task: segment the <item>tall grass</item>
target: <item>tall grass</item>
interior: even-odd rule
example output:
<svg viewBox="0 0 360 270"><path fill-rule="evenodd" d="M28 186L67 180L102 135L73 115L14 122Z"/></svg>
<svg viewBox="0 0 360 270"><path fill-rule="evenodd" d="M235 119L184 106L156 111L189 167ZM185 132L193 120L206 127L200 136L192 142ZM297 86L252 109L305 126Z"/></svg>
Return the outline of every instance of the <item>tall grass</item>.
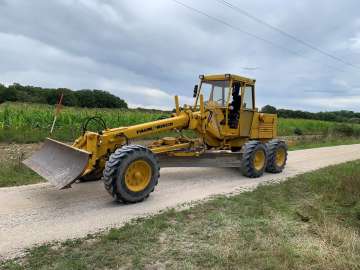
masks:
<svg viewBox="0 0 360 270"><path fill-rule="evenodd" d="M49 133L54 116L54 107L48 105L20 103L5 103L0 106L0 141L5 142L35 142L43 140ZM108 128L132 125L156 120L168 114L159 112L152 112L128 109L88 109L69 107L64 107L57 120L54 133L51 137L67 141L71 141L80 135L83 122L88 118L94 116L101 116L105 121ZM93 125L95 129L100 128Z"/></svg>
<svg viewBox="0 0 360 270"><path fill-rule="evenodd" d="M352 136L356 137L360 136L360 124L350 123L342 123L326 121L317 120L301 119L292 119L280 118L278 126L278 132L280 136L300 135L301 134L296 134L296 130L300 131L302 135L323 135Z"/></svg>
<svg viewBox="0 0 360 270"><path fill-rule="evenodd" d="M54 107L49 105L20 103L4 103L0 105L0 142L18 142L22 143L37 142L42 140L49 135L50 130L54 115ZM153 121L165 116L169 116L169 112L139 110L133 109L91 109L68 107L64 107L56 123L55 131L52 137L65 141L72 141L81 134L82 123L89 117L96 116L101 116L105 121L108 128L126 126ZM340 133L340 135L360 136L360 124L341 124L334 122L321 121L317 120L293 119L279 119L278 131L280 136L285 136L294 135L295 131L302 134L317 134L326 135L334 133ZM93 126L92 128L99 128Z"/></svg>
<svg viewBox="0 0 360 270"><path fill-rule="evenodd" d="M24 165L19 161L10 160L8 161L0 162L1 169L0 170L0 188L4 187L16 186L39 183L45 180L40 176Z"/></svg>

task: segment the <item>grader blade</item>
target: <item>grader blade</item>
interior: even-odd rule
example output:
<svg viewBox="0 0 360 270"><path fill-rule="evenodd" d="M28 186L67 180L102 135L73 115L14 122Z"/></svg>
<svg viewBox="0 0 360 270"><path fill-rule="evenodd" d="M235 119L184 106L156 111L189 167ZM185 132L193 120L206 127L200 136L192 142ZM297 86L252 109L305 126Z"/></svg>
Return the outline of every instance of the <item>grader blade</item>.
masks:
<svg viewBox="0 0 360 270"><path fill-rule="evenodd" d="M73 183L84 171L88 163L90 153L86 151L78 149L63 143L48 138L40 150L36 152L30 157L22 162L48 181L58 189L62 189L67 187Z"/></svg>

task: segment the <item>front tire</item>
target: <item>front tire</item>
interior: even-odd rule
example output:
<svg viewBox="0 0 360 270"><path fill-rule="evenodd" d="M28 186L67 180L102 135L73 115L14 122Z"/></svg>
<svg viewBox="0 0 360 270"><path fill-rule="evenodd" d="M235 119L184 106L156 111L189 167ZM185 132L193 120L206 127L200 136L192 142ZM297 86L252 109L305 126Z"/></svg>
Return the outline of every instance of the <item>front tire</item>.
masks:
<svg viewBox="0 0 360 270"><path fill-rule="evenodd" d="M109 159L106 163L103 175L103 179L105 188L117 201L121 201L125 203L135 203L144 200L154 189L158 182L159 175L159 165L155 156L148 148L138 145L129 145L118 149L112 154L111 154Z"/></svg>
<svg viewBox="0 0 360 270"><path fill-rule="evenodd" d="M243 152L241 164L241 170L243 175L252 178L256 178L261 176L264 172L266 167L267 161L267 150L265 145L258 141L250 141L243 145L242 153Z"/></svg>

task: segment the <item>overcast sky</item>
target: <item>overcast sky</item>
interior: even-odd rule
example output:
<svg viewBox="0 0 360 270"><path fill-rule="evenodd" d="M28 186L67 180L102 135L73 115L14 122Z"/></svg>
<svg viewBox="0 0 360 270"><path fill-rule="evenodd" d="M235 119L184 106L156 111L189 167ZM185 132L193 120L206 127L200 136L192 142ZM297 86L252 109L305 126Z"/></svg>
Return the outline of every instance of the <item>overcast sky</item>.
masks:
<svg viewBox="0 0 360 270"><path fill-rule="evenodd" d="M185 8L172 0L102 0L0 0L0 82L7 85L15 82L45 87L65 87L75 89L100 89L107 90L124 99L133 107L169 108L173 106L173 94L180 94L180 103L190 103L193 85L197 83L199 74L220 73L232 73L257 78L257 107L269 104L283 108L302 109L314 111L346 109L360 111L360 0L334 1L319 0L315 1L305 0L284 1L280 0L263 1L257 0L227 0L261 19L310 43L319 48L359 67L355 68L333 60L286 37L213 0L201 1L179 0L191 6L227 22L235 27L252 33L297 53L292 54Z"/></svg>

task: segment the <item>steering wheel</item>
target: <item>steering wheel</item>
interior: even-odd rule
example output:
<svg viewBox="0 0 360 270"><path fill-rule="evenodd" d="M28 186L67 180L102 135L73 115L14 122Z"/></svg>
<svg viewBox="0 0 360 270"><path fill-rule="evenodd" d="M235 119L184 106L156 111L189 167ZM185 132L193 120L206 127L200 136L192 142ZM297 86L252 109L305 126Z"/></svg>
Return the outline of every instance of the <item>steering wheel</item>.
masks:
<svg viewBox="0 0 360 270"><path fill-rule="evenodd" d="M88 127L91 122L95 122L96 123L98 128L97 127L96 132L101 134L103 130L107 129L106 123L102 117L100 116L92 116L94 117L89 117L83 122L82 129L82 133L85 134L85 132L89 130Z"/></svg>

